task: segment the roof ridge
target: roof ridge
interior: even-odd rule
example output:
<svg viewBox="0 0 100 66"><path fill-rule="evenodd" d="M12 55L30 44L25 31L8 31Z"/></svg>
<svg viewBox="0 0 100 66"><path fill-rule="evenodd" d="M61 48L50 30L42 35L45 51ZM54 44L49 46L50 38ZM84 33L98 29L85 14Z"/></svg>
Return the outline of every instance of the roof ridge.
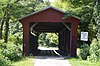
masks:
<svg viewBox="0 0 100 66"><path fill-rule="evenodd" d="M38 11L32 13L19 19L20 20L27 17L40 12L50 8L52 8L63 13L67 13L62 10L53 6L48 6L46 7L45 7Z"/></svg>

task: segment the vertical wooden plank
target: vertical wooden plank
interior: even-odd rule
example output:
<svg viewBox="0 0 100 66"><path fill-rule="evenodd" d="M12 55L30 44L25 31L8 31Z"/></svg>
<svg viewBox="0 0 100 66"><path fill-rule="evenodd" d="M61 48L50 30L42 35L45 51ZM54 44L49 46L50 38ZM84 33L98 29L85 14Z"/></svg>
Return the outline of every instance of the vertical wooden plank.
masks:
<svg viewBox="0 0 100 66"><path fill-rule="evenodd" d="M63 47L64 49L63 50L66 55L66 30L63 31L63 37L62 35L63 39Z"/></svg>
<svg viewBox="0 0 100 66"><path fill-rule="evenodd" d="M29 24L27 22L23 24L23 54L26 56L30 55L29 54Z"/></svg>
<svg viewBox="0 0 100 66"><path fill-rule="evenodd" d="M64 34L65 38L65 50L67 55L69 55L70 49L70 32L67 28L65 31L65 36Z"/></svg>
<svg viewBox="0 0 100 66"><path fill-rule="evenodd" d="M68 29L66 35L68 36L66 37L67 43L67 52L69 56L70 52L70 31Z"/></svg>
<svg viewBox="0 0 100 66"><path fill-rule="evenodd" d="M32 55L37 55L38 50L38 35L36 33L37 36L34 36L30 34L30 53L34 54Z"/></svg>
<svg viewBox="0 0 100 66"><path fill-rule="evenodd" d="M78 24L72 23L71 27L71 31L70 42L70 56L72 57L76 57L77 55L76 51L77 53L77 30Z"/></svg>
<svg viewBox="0 0 100 66"><path fill-rule="evenodd" d="M59 43L58 46L59 50L61 50L61 46L60 48L61 44L61 39L60 41L61 37L59 32L58 39Z"/></svg>
<svg viewBox="0 0 100 66"><path fill-rule="evenodd" d="M62 33L59 33L59 47L58 45L59 49L60 50L62 51Z"/></svg>

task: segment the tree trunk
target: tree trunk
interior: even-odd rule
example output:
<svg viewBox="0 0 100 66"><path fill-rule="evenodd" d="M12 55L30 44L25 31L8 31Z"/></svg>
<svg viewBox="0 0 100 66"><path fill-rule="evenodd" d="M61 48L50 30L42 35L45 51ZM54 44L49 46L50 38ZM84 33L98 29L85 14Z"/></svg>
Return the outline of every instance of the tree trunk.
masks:
<svg viewBox="0 0 100 66"><path fill-rule="evenodd" d="M2 34L4 22L5 20L6 12L5 10L3 17L1 21L0 32L0 39L2 39Z"/></svg>
<svg viewBox="0 0 100 66"><path fill-rule="evenodd" d="M4 22L4 20L2 20L0 30L0 39L2 39L2 34Z"/></svg>
<svg viewBox="0 0 100 66"><path fill-rule="evenodd" d="M4 40L6 41L3 41L7 43L8 41L9 28L10 13L12 12L9 12L9 8L10 10L13 4L9 4L9 2L6 7L6 10L4 10L4 14L3 18L1 22L0 31L0 39L2 39L2 34L4 22L5 22L5 29L4 32L5 30L4 36ZM17 0L13 3L16 3L20 1L21 0ZM8 1L11 2L11 0Z"/></svg>
<svg viewBox="0 0 100 66"><path fill-rule="evenodd" d="M8 3L6 9L7 9L6 12L5 25L5 33L3 34L5 34L4 38L4 42L7 43L8 42L8 38L9 26L10 14L9 12L10 6Z"/></svg>
<svg viewBox="0 0 100 66"><path fill-rule="evenodd" d="M5 23L5 34L4 39L6 44L8 42L8 38L9 28L9 19L11 18L8 17Z"/></svg>

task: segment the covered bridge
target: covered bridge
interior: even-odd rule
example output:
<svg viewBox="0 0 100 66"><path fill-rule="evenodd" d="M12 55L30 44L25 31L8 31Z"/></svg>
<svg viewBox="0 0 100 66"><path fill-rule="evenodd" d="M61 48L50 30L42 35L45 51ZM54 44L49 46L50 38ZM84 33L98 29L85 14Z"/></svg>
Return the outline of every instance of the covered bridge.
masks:
<svg viewBox="0 0 100 66"><path fill-rule="evenodd" d="M51 32L58 33L59 35L59 42L58 46L59 50L64 52L71 56L71 57L75 57L77 56L76 52L77 48L77 31L78 25L80 21L79 19L73 16L74 17L64 18L63 19L65 12L57 8L50 6L48 7L47 7L39 11L35 12L34 12L31 14L27 16L23 17L19 20L21 22L23 29L23 51L24 55L29 55L30 53L35 54L36 52L37 49L38 51L38 32L49 32L53 33ZM31 32L32 32L32 30L34 34L33 36Z"/></svg>

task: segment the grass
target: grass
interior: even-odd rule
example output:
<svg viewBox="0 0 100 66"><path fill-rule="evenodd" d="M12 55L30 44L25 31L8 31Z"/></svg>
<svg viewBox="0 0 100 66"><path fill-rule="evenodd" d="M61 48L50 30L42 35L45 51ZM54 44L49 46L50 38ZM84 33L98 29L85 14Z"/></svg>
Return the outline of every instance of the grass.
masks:
<svg viewBox="0 0 100 66"><path fill-rule="evenodd" d="M23 58L22 60L15 62L12 63L12 66L34 66L34 64L32 60L34 59L32 58L26 57L28 58Z"/></svg>
<svg viewBox="0 0 100 66"><path fill-rule="evenodd" d="M74 59L76 58L71 58L70 60L69 58L69 63L73 66L100 66L100 63L99 62L95 62L95 63L85 60L77 59L78 58Z"/></svg>
<svg viewBox="0 0 100 66"><path fill-rule="evenodd" d="M78 58L71 58L69 59L68 59L70 64L72 65L70 66L100 66L100 62L91 62L86 60L82 60ZM81 49L77 48L77 55L79 55L80 50Z"/></svg>

